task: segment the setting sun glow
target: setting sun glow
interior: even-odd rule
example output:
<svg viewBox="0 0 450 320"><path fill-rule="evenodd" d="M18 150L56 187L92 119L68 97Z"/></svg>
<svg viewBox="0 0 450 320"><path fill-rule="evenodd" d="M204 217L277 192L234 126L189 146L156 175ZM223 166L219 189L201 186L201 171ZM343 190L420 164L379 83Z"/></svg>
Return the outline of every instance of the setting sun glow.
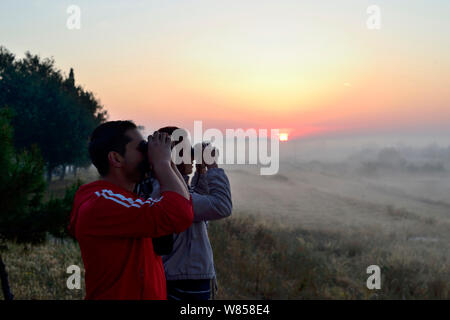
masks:
<svg viewBox="0 0 450 320"><path fill-rule="evenodd" d="M282 141L288 141L288 134L286 133L280 133L279 136L279 140Z"/></svg>

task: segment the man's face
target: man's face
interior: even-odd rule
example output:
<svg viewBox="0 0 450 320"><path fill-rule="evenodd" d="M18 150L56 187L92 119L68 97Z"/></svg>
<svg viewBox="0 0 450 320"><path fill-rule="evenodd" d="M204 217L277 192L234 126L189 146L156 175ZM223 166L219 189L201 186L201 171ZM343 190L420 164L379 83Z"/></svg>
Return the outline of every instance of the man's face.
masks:
<svg viewBox="0 0 450 320"><path fill-rule="evenodd" d="M145 157L139 149L139 145L144 139L140 133L137 129L130 129L125 133L131 140L126 146L126 150L124 158L125 159L124 166L125 173L128 179L129 180L136 183L140 182L144 177L146 172L148 169L145 163Z"/></svg>

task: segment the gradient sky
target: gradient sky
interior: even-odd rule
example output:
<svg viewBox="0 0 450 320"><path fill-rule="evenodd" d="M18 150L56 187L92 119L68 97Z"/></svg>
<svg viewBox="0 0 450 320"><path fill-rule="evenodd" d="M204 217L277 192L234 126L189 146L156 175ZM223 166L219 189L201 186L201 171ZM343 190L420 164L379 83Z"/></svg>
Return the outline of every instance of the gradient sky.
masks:
<svg viewBox="0 0 450 320"><path fill-rule="evenodd" d="M94 92L110 114L110 120L131 119L151 130L170 124L191 128L194 120L203 120L205 128L281 128L295 137L379 134L386 133L423 134L450 137L450 0L398 0L256 1L198 1L176 0L148 1L87 1L1 0L0 5L0 43L19 57L26 51L55 59L57 67L68 73L70 67L74 68L77 83ZM368 30L366 8L374 3L381 8L382 27L379 31ZM66 29L67 7L73 3L81 8L81 30Z"/></svg>

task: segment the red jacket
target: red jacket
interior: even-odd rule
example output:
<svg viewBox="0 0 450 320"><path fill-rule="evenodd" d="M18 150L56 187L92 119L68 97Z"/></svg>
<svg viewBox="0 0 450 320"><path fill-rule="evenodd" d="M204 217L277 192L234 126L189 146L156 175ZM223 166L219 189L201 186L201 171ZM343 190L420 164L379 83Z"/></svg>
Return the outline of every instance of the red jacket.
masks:
<svg viewBox="0 0 450 320"><path fill-rule="evenodd" d="M192 199L188 200L175 192L167 191L162 193L160 198L146 200L111 183L106 181L99 180L80 187L75 195L69 228L70 233L75 236L79 244L85 270L86 299L151 299L166 300L166 292L165 276L161 257L154 253L152 242L152 237L158 237L169 234L184 232L193 222Z"/></svg>

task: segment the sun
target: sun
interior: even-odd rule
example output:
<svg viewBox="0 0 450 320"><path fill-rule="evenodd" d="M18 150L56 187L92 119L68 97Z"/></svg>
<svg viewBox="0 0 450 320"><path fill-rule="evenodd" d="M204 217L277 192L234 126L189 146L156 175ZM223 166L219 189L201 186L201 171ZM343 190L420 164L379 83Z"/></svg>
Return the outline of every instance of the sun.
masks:
<svg viewBox="0 0 450 320"><path fill-rule="evenodd" d="M280 133L279 136L279 141L288 141L288 133Z"/></svg>

